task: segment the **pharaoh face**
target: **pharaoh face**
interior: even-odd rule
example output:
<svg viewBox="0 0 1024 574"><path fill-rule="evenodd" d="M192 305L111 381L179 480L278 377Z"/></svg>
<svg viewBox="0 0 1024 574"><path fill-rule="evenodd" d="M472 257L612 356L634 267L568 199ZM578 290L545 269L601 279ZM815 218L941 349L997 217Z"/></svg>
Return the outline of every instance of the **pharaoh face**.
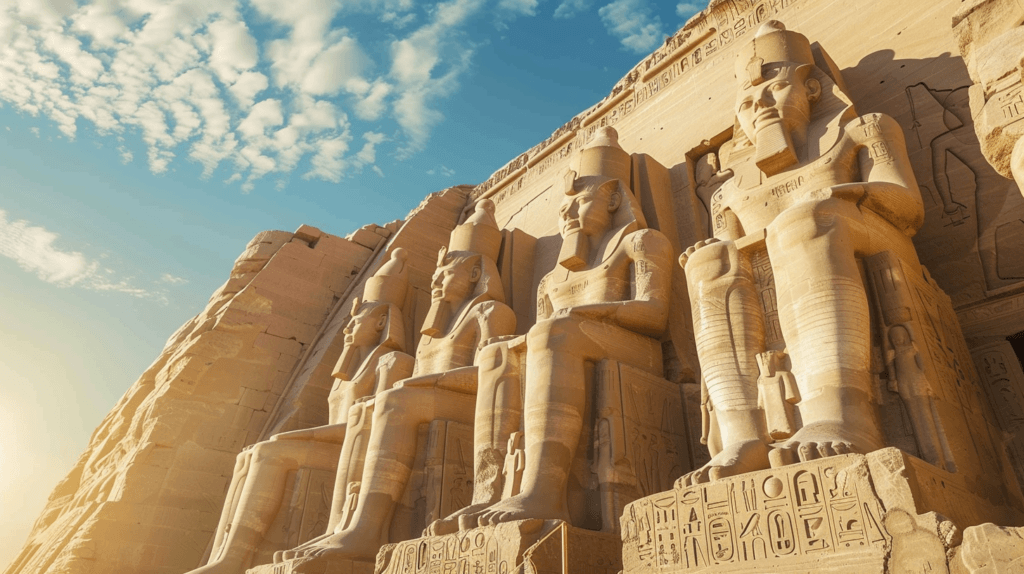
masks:
<svg viewBox="0 0 1024 574"><path fill-rule="evenodd" d="M383 304L364 305L349 321L343 331L345 347L363 347L376 344L379 340L387 320L388 306Z"/></svg>
<svg viewBox="0 0 1024 574"><path fill-rule="evenodd" d="M437 301L443 301L453 305L457 305L466 300L473 291L477 282L480 278L481 270L480 265L472 259L451 261L440 267L435 271L432 282L432 300Z"/></svg>
<svg viewBox="0 0 1024 574"><path fill-rule="evenodd" d="M781 122L788 133L804 135L810 122L811 106L819 97L821 88L816 79L808 78L810 66L795 66L791 64L768 64L762 71L765 81L757 85L743 84L737 98L736 115L740 125L749 139L756 143L757 134L766 126Z"/></svg>
<svg viewBox="0 0 1024 574"><path fill-rule="evenodd" d="M602 235L607 231L612 221L612 215L617 208L621 200L620 193L616 191L610 191L608 185L589 186L582 191L565 197L559 210L561 222L560 232L563 238L577 232L587 236Z"/></svg>

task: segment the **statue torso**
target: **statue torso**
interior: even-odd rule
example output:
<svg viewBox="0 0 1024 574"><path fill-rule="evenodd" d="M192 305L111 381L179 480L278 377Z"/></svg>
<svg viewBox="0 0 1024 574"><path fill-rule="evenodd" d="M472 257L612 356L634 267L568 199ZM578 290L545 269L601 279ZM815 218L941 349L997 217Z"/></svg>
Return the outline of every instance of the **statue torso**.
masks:
<svg viewBox="0 0 1024 574"><path fill-rule="evenodd" d="M740 221L745 235L767 227L778 215L793 205L808 200L813 192L835 185L859 181L860 169L856 144L845 130L836 145L818 157L789 170L767 178L753 163L753 149L744 151L743 157L729 167L734 170L734 176L712 195L711 206L711 215L713 234L717 235L725 226L723 211L730 208Z"/></svg>
<svg viewBox="0 0 1024 574"><path fill-rule="evenodd" d="M608 257L586 269L578 271L571 271L559 265L554 270L544 277L539 288L540 292L546 294L552 306L551 312L582 305L628 300L632 299L632 275L630 267L632 262L625 248L626 242L631 240L635 233L626 236Z"/></svg>
<svg viewBox="0 0 1024 574"><path fill-rule="evenodd" d="M438 373L461 367L472 365L474 361L481 334L480 322L483 318L484 306L495 304L491 300L473 305L469 310L463 310L454 318L453 323L445 333L437 337L422 336L416 351L416 361L413 376Z"/></svg>

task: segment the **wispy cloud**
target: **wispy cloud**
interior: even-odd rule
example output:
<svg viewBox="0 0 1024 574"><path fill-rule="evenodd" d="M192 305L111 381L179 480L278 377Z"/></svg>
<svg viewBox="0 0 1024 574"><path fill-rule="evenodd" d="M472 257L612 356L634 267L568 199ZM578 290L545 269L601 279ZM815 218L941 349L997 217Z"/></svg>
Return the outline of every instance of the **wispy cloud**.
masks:
<svg viewBox="0 0 1024 574"><path fill-rule="evenodd" d="M676 15L682 18L688 19L705 8L707 4L705 3L701 4L689 2L680 2L676 7Z"/></svg>
<svg viewBox="0 0 1024 574"><path fill-rule="evenodd" d="M81 252L64 250L58 246L59 235L40 226L35 226L24 220L9 221L5 211L0 209L0 255L16 262L25 271L35 274L40 280L62 287L77 287L97 291L110 291L123 293L136 297L155 300L167 304L167 291L141 288L134 284L131 278L118 278L113 270L101 266L99 261L88 257ZM163 283L179 284L187 281L165 273L161 279Z"/></svg>
<svg viewBox="0 0 1024 574"><path fill-rule="evenodd" d="M432 131L443 119L436 104L455 90L474 52L464 30L471 19L483 13L484 0L449 0L427 8L406 0L96 0L92 3L11 1L0 4L0 99L31 115L49 117L66 137L75 138L82 121L91 123L101 135L141 138L150 170L159 175L184 158L201 164L205 177L226 168L225 180L250 191L260 179L272 174L284 176L296 170L305 178L334 182L375 162L377 146L386 141L401 160L423 149ZM345 13L375 14L391 34L362 33L337 26ZM498 0L495 9L513 15L534 15L538 0ZM135 155L121 147L122 161L131 162ZM390 121L392 128L362 123ZM257 35L252 25L269 21L273 26L261 26ZM401 135L383 139L381 132Z"/></svg>
<svg viewBox="0 0 1024 574"><path fill-rule="evenodd" d="M557 7L553 15L556 18L571 18L579 14L588 10L592 4L592 0L563 0Z"/></svg>
<svg viewBox="0 0 1024 574"><path fill-rule="evenodd" d="M446 177L450 177L455 175L455 170L442 165L440 167L435 169L431 169L426 172L429 175L440 175Z"/></svg>
<svg viewBox="0 0 1024 574"><path fill-rule="evenodd" d="M601 19L609 33L618 38L625 48L636 53L646 53L657 47L663 40L665 36L662 23L658 15L654 14L647 0L617 0L600 8L598 12Z"/></svg>

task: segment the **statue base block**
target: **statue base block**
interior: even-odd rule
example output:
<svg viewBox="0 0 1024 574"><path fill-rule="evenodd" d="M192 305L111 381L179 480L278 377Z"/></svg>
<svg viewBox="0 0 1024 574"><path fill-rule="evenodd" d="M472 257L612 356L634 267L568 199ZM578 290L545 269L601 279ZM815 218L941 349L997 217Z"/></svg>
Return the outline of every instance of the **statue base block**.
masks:
<svg viewBox="0 0 1024 574"><path fill-rule="evenodd" d="M638 500L627 506L622 517L623 574L811 572L848 573L947 572L947 551L960 543L961 530L980 523L1023 524L1021 501L989 501L978 496L959 476L934 467L893 447L862 455L843 455L779 468L749 473L698 486L678 488Z"/></svg>
<svg viewBox="0 0 1024 574"><path fill-rule="evenodd" d="M621 569L620 541L618 535L575 528L561 521L526 520L458 532L453 534L421 538L386 546L378 556L376 574L451 574L471 573L492 574L617 574Z"/></svg>
<svg viewBox="0 0 1024 574"><path fill-rule="evenodd" d="M245 574L373 574L375 565L372 561L364 561L339 558L298 558L275 564L267 564L248 569Z"/></svg>

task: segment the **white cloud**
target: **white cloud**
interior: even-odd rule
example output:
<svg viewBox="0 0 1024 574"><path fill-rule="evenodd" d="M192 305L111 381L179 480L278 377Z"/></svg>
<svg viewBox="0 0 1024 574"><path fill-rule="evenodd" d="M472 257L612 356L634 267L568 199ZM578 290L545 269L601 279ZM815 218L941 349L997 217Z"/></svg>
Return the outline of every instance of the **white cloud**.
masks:
<svg viewBox="0 0 1024 574"><path fill-rule="evenodd" d="M499 0L497 6L499 10L504 10L514 14L533 16L536 14L536 9L538 4L538 0Z"/></svg>
<svg viewBox="0 0 1024 574"><path fill-rule="evenodd" d="M34 274L42 281L62 287L77 287L97 291L110 291L119 292L142 298L153 299L166 303L166 292L147 290L133 285L130 278L120 279L113 277L113 271L108 268L101 268L98 260L90 259L80 252L64 250L57 246L59 235L40 226L34 226L23 220L8 221L5 210L0 210L0 255L14 261L24 270ZM164 277L173 277L165 273Z"/></svg>
<svg viewBox="0 0 1024 574"><path fill-rule="evenodd" d="M676 7L676 13L678 17L688 19L705 8L707 4L700 4L688 2L680 2Z"/></svg>
<svg viewBox="0 0 1024 574"><path fill-rule="evenodd" d="M160 278L160 282L165 283L179 285L183 284L187 284L190 280L180 277L178 277L168 273L163 273Z"/></svg>
<svg viewBox="0 0 1024 574"><path fill-rule="evenodd" d="M431 22L420 28L407 37L392 43L392 59L391 75L396 81L396 87L399 94L393 106L395 119L410 139L407 145L398 150L398 158L404 158L423 148L432 128L443 120L443 114L430 106L433 100L447 95L458 87L457 79L468 67L473 51L473 47L460 42L459 28L471 17L479 12L483 5L483 0L453 0L438 5L433 12Z"/></svg>
<svg viewBox="0 0 1024 574"><path fill-rule="evenodd" d="M629 50L638 53L646 53L660 45L665 36L662 23L659 17L653 13L646 0L617 0L600 8L598 12L608 32L619 39L623 46Z"/></svg>
<svg viewBox="0 0 1024 574"><path fill-rule="evenodd" d="M571 18L589 9L592 3L592 0L563 0L556 9L554 13L554 18Z"/></svg>
<svg viewBox="0 0 1024 574"><path fill-rule="evenodd" d="M472 19L484 13L485 0L447 0L433 6L419 6L412 0L86 0L0 0L0 102L32 116L46 116L69 140L76 137L80 120L92 125L101 136L114 136L123 163L144 153L152 173L170 172L182 158L201 164L205 178L226 167L225 181L251 191L255 181L270 174L286 175L307 160L311 167L303 176L333 181L374 164L377 151L385 142L400 160L424 148L432 131L443 119L437 103L458 89L458 81L468 67L474 47L466 31ZM386 24L389 34L338 27L349 13L371 14ZM497 0L494 9L511 17L535 14L539 0ZM129 137L140 138L140 149L124 144ZM392 126L352 124L356 122L392 122ZM382 132L398 134L383 140Z"/></svg>

